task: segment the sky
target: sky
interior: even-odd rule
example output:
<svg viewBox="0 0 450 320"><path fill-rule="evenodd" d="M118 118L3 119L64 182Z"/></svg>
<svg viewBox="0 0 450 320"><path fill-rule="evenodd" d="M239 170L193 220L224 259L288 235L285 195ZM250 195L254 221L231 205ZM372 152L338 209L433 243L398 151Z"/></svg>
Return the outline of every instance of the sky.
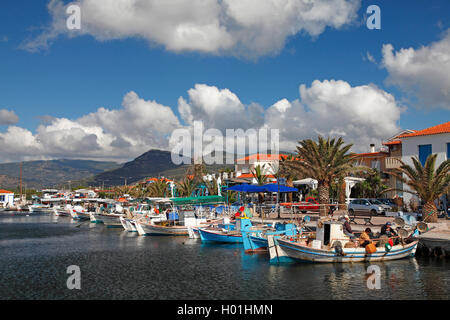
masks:
<svg viewBox="0 0 450 320"><path fill-rule="evenodd" d="M171 150L174 142L169 138L175 129L192 129L193 121L203 121L205 128L219 129L280 129L280 150L293 151L299 140L323 135L343 136L346 142L353 143L355 152L368 151L370 142L377 145L404 129L422 129L448 121L450 117L450 4L448 0L413 1L317 0L80 0L81 24L79 30L68 30L66 9L72 2L59 0L3 0L0 12L0 162L61 158L127 161L153 148ZM378 5L381 13L381 29L368 29L366 24L369 5Z"/></svg>

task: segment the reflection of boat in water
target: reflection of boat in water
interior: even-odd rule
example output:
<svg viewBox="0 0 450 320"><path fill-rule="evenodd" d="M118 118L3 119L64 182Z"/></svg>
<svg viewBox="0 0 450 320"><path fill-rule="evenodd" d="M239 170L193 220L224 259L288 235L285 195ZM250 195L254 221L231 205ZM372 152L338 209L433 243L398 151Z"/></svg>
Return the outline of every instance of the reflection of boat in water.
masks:
<svg viewBox="0 0 450 320"><path fill-rule="evenodd" d="M392 246L387 243L380 242L380 246L371 251L366 248L353 246L353 241L343 233L343 223L335 221L319 221L314 240L314 234L307 238L301 237L301 233L296 237L284 236L275 240L273 236L269 236L269 243L273 243L273 250L270 250L271 260L276 260L280 257L288 257L293 260L324 263L328 263L333 262L337 263L358 262L369 261L373 262L378 261L386 261L399 259L414 256L417 247L418 241L407 241L402 238L400 244Z"/></svg>

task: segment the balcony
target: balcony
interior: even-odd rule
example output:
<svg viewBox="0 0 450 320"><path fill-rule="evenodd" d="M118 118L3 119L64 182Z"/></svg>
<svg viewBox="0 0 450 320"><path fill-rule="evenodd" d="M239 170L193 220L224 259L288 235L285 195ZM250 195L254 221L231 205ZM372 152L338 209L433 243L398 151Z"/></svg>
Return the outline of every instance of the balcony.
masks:
<svg viewBox="0 0 450 320"><path fill-rule="evenodd" d="M386 157L385 160L385 168L388 169L395 169L400 167L401 166L401 162L398 160L401 160L401 157Z"/></svg>

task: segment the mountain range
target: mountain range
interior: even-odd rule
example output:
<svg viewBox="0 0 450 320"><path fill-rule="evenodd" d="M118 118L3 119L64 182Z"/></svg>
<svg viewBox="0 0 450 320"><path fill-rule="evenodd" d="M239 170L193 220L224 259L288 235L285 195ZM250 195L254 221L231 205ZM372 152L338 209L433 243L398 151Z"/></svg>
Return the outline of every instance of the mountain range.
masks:
<svg viewBox="0 0 450 320"><path fill-rule="evenodd" d="M49 187L53 187L65 184L69 181L77 181L98 174L107 170L112 170L120 167L121 165L115 162L106 162L86 160L75 160L61 159L59 160L52 160L32 161L22 162L22 182L23 188L31 189ZM14 189L18 187L20 183L20 170L21 162L16 163L4 163L0 164L0 189Z"/></svg>
<svg viewBox="0 0 450 320"><path fill-rule="evenodd" d="M105 187L128 184L132 184L148 177L163 177L175 179L179 179L183 177L191 164L183 164L177 165L172 162L172 152L154 149L148 151L131 161L121 164L114 162L107 162L87 160L71 160L63 159L59 160L37 161L22 162L22 179L23 188L36 189L54 187L63 187L90 186ZM19 186L20 168L21 163L4 163L0 165L0 189L15 189ZM217 172L221 169L234 168L233 164L214 164L205 166L206 173L212 173ZM184 163L191 163L191 158L184 158ZM234 160L243 156L241 155L231 155ZM229 154L223 153L223 163ZM214 152L210 156L215 156Z"/></svg>

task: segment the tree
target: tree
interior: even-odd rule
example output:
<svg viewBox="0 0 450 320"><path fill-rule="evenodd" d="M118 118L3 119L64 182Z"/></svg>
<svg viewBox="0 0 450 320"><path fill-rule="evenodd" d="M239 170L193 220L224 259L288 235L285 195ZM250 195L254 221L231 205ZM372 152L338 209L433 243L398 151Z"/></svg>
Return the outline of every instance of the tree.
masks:
<svg viewBox="0 0 450 320"><path fill-rule="evenodd" d="M265 174L266 172L266 165L258 165L251 169L252 176L253 175L256 180L258 185L263 185L267 183L268 179L267 175ZM264 194L261 192L259 193L258 194L258 199L259 203L262 203L264 198Z"/></svg>
<svg viewBox="0 0 450 320"><path fill-rule="evenodd" d="M435 200L439 199L440 196L449 191L450 175L450 158L445 161L435 170L437 154L432 154L428 156L424 165L423 166L417 157L411 157L413 166L407 164L400 160L400 167L391 171L390 173L404 183L409 186L410 190L401 190L401 191L415 195L424 201L423 213L425 217L424 222L437 222L437 208L434 202ZM393 188L385 190L387 191L398 190Z"/></svg>
<svg viewBox="0 0 450 320"><path fill-rule="evenodd" d="M366 179L364 181L357 184L354 188L357 197L368 198L379 198L388 188L382 181L381 176L379 170L373 169L362 176Z"/></svg>
<svg viewBox="0 0 450 320"><path fill-rule="evenodd" d="M267 183L268 179L266 173L266 165L258 165L251 169L252 176L253 175L256 180L258 185L263 185Z"/></svg>
<svg viewBox="0 0 450 320"><path fill-rule="evenodd" d="M148 190L148 194L152 197L166 197L168 193L168 185L166 181L164 180L156 180L149 185Z"/></svg>
<svg viewBox="0 0 450 320"><path fill-rule="evenodd" d="M217 179L214 178L210 181L204 181L204 183L208 191L208 194L211 195L218 195L218 186Z"/></svg>
<svg viewBox="0 0 450 320"><path fill-rule="evenodd" d="M353 163L355 158L354 154L349 152L353 144L344 145L343 137L325 139L319 135L317 142L311 139L300 141L297 147L298 158L295 164L295 168L300 175L312 178L318 181L319 204L329 204L329 190L331 183L350 173L361 169L357 167L353 167ZM325 206L321 206L320 215L323 216L327 213Z"/></svg>
<svg viewBox="0 0 450 320"><path fill-rule="evenodd" d="M195 179L190 179L186 177L183 181L177 182L176 183L177 190L179 195L183 197L187 197L191 196L193 192L196 188L198 184L193 180Z"/></svg>
<svg viewBox="0 0 450 320"><path fill-rule="evenodd" d="M293 182L296 177L296 172L293 168L294 165L296 160L294 156L295 155L290 155L286 156L282 156L280 157L279 166L279 175L280 177L284 177L286 180L286 186L289 187L294 187L294 186ZM288 202L292 202L293 195L291 191L289 194L288 192Z"/></svg>

